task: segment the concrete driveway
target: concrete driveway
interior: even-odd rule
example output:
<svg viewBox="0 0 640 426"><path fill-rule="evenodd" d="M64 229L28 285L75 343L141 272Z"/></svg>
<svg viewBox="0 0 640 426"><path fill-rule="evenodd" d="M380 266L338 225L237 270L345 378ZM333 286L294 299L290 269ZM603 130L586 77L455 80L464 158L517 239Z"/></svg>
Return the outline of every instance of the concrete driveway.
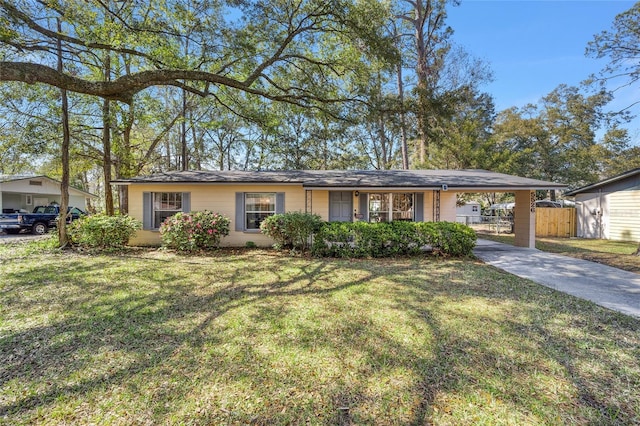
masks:
<svg viewBox="0 0 640 426"><path fill-rule="evenodd" d="M492 241L479 239L474 254L484 262L495 267L518 276L566 293L591 301L601 306L640 318L640 274L625 271L601 264L551 253L544 252L534 249L521 248Z"/></svg>
<svg viewBox="0 0 640 426"><path fill-rule="evenodd" d="M45 238L50 234L40 235L34 235L29 233L11 234L7 234L1 231L0 232L0 244L7 243L14 243L33 240L41 239ZM56 232L54 228L53 232Z"/></svg>

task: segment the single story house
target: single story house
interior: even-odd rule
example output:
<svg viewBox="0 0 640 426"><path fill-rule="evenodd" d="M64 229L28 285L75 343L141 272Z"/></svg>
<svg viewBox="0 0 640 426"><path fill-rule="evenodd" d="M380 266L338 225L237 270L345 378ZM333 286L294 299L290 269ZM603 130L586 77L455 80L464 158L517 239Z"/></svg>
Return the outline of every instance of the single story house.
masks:
<svg viewBox="0 0 640 426"><path fill-rule="evenodd" d="M623 241L640 241L640 167L604 180L567 192L565 196L574 196L577 216L577 236L583 238L609 239Z"/></svg>
<svg viewBox="0 0 640 426"><path fill-rule="evenodd" d="M225 215L232 220L230 235L221 242L228 246L243 246L249 241L262 246L269 246L273 241L260 233L259 226L264 217L280 212L299 211L317 214L325 221L456 221L456 194L464 192L515 192L517 206L515 231L517 246L535 247L535 190L562 189L562 184L537 180L480 170L368 170L362 171L324 170L319 171L176 171L113 181L114 185L128 185L129 214L143 222L143 228L131 243L135 245L156 245L160 243L159 227L163 220L177 212L211 210Z"/></svg>
<svg viewBox="0 0 640 426"><path fill-rule="evenodd" d="M0 175L0 211L4 213L11 213L21 211L31 212L36 206L47 205L54 203L60 204L61 200L61 182L43 175ZM96 198L96 195L90 193L82 190L69 187L69 205L85 210L92 199Z"/></svg>

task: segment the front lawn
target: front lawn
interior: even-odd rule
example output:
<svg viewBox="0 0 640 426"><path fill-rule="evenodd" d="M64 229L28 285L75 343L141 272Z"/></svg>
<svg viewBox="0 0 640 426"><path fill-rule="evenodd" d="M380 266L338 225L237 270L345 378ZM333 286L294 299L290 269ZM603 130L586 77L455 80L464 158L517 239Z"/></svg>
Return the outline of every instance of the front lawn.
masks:
<svg viewBox="0 0 640 426"><path fill-rule="evenodd" d="M536 237L536 248L543 251L555 253L608 265L632 272L640 273L640 256L632 255L638 248L638 242L627 242L607 240L575 238L564 238ZM497 235L489 233L478 233L478 237L513 245L514 241L514 236L501 234Z"/></svg>
<svg viewBox="0 0 640 426"><path fill-rule="evenodd" d="M270 251L225 250L208 256L183 256L161 251L140 250L121 255L91 255L32 250L25 246L0 246L0 424L377 424L628 424L640 422L640 322L470 260L446 260L420 257L385 260L348 260L293 258Z"/></svg>

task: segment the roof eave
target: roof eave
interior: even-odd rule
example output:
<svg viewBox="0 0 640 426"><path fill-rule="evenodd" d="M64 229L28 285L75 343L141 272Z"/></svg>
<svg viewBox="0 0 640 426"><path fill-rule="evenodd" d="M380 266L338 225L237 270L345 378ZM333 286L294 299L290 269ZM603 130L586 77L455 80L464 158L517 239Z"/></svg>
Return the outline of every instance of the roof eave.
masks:
<svg viewBox="0 0 640 426"><path fill-rule="evenodd" d="M578 194L588 192L602 187L615 182L640 174L640 168L637 168L598 182L581 187L565 193L566 196L574 196Z"/></svg>

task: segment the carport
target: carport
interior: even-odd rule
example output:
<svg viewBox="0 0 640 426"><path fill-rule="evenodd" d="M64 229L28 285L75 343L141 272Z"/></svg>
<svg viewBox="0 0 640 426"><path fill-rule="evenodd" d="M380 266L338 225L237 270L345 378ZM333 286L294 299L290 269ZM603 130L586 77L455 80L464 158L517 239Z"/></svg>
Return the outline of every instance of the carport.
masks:
<svg viewBox="0 0 640 426"><path fill-rule="evenodd" d="M474 182L469 182L463 174L453 175L443 188L456 194L467 193L485 193L489 192L504 193L513 193L515 197L515 205L513 210L514 222L515 246L535 249L536 215L536 191L560 190L567 188L564 184L539 180L492 172L473 170L481 178ZM456 216L450 217L443 215L440 220L454 221Z"/></svg>
<svg viewBox="0 0 640 426"><path fill-rule="evenodd" d="M61 182L42 175L0 175L0 213L12 213L16 211L32 211L35 206L55 203L61 204ZM69 205L85 210L93 199L98 197L95 195L75 188L69 187Z"/></svg>

